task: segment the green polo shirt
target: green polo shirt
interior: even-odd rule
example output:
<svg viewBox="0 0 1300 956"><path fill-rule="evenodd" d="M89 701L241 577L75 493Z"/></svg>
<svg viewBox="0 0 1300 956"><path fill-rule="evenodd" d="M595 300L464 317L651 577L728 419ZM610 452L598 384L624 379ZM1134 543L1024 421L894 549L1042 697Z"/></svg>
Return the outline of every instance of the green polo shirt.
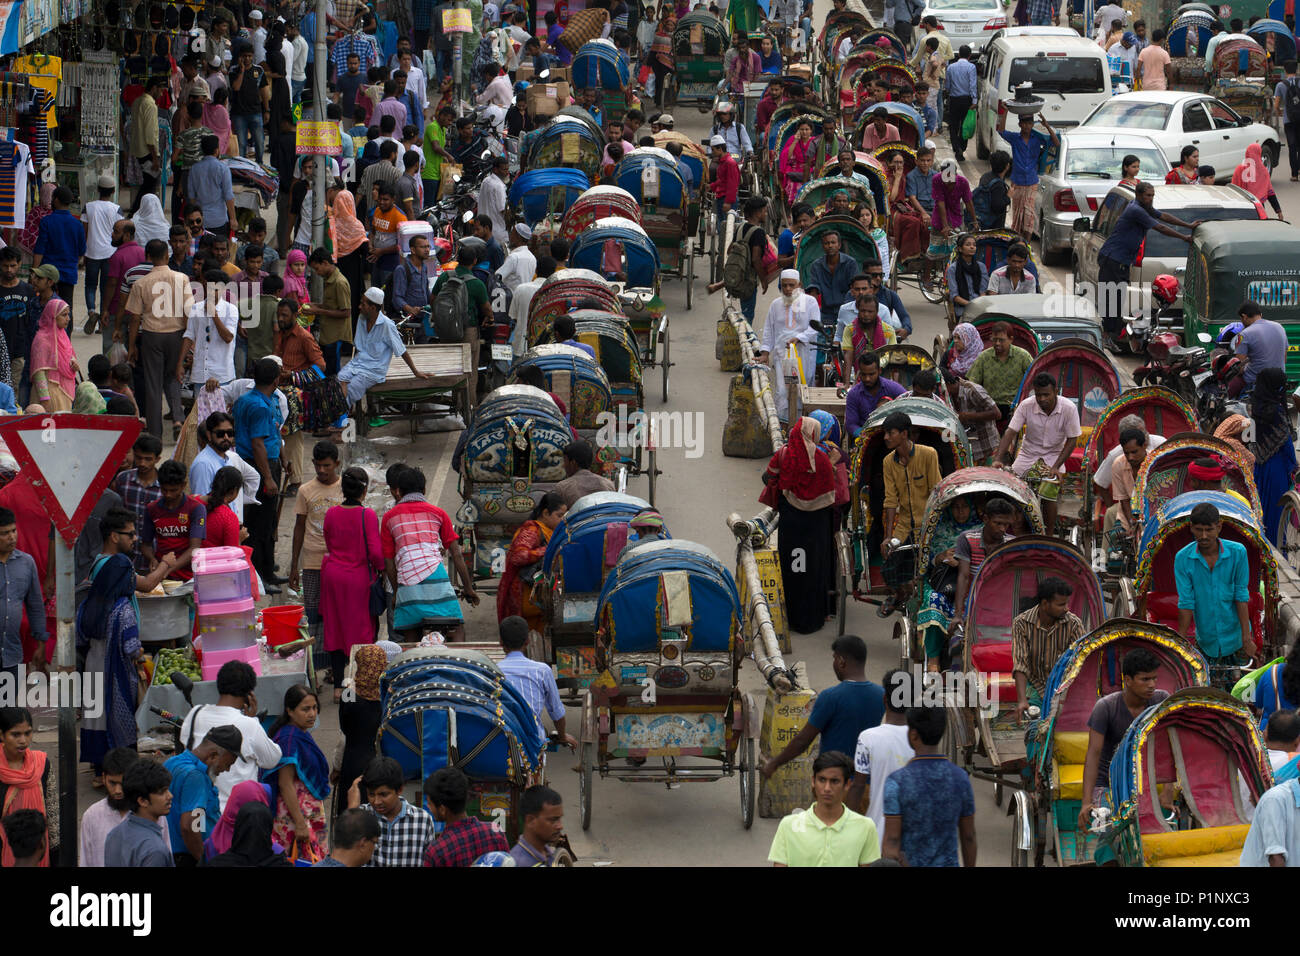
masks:
<svg viewBox="0 0 1300 956"><path fill-rule="evenodd" d="M436 119L426 124L423 136L423 151L425 162L424 178L431 180L439 180L441 167L442 157L433 147L445 147L446 132ZM434 197L426 197L427 204L431 205L438 199Z"/></svg>
<svg viewBox="0 0 1300 956"><path fill-rule="evenodd" d="M982 386L992 399L999 405L1009 405L1013 403L1025 374L1033 360L1030 354L1020 347L1012 345L1006 359L999 360L994 349L990 346L980 354L966 376L968 380Z"/></svg>
<svg viewBox="0 0 1300 956"><path fill-rule="evenodd" d="M872 819L846 808L835 824L828 826L817 817L812 806L806 810L793 812L782 819L769 853L768 861L792 867L854 867L870 863L880 858L880 839Z"/></svg>

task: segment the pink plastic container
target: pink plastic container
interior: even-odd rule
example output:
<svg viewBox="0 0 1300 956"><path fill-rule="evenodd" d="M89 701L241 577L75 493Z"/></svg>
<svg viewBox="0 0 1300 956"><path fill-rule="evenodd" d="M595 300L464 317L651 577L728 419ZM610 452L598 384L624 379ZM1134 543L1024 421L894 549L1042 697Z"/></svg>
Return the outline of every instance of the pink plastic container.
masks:
<svg viewBox="0 0 1300 956"><path fill-rule="evenodd" d="M204 615L199 617L199 630L206 653L219 652L244 648L257 644L258 633L255 612L250 608L240 613L220 615Z"/></svg>
<svg viewBox="0 0 1300 956"><path fill-rule="evenodd" d="M203 681L215 680L221 667L229 660L242 660L249 664L258 676L262 675L259 649L256 644L250 647L231 650L211 652L205 650L201 669Z"/></svg>
<svg viewBox="0 0 1300 956"><path fill-rule="evenodd" d="M223 610L215 613L231 613L226 608L233 602L252 601L252 588L249 565L243 550L237 547L203 548L194 553L192 559L195 587L195 596L201 613L205 613L205 605L224 605Z"/></svg>

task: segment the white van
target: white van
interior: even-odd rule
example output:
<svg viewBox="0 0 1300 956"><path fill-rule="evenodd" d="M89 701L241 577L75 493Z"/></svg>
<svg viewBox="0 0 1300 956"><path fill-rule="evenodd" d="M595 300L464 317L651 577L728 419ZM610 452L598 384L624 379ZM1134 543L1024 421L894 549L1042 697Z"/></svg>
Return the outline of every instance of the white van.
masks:
<svg viewBox="0 0 1300 956"><path fill-rule="evenodd" d="M1014 97L1016 89L1022 83L1031 82L1035 93L1045 99L1044 116L1059 131L1078 125L1100 103L1112 96L1110 69L1106 53L1095 41L1076 35L1070 36L1002 36L988 44L978 65L977 120L975 138L976 152L979 159L988 159L991 150L1010 152L995 130L1003 101Z"/></svg>

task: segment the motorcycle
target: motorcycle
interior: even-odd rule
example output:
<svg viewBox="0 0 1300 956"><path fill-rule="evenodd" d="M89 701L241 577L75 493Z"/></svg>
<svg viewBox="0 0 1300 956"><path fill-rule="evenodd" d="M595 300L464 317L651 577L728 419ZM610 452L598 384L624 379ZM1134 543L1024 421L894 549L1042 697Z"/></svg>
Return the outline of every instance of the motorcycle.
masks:
<svg viewBox="0 0 1300 956"><path fill-rule="evenodd" d="M1180 287L1176 277L1165 273L1156 277L1152 284L1153 314L1139 313L1126 323L1119 337L1123 346L1132 354L1141 354L1145 352L1152 337L1163 329L1177 333L1182 331L1182 310L1176 307L1179 297Z"/></svg>

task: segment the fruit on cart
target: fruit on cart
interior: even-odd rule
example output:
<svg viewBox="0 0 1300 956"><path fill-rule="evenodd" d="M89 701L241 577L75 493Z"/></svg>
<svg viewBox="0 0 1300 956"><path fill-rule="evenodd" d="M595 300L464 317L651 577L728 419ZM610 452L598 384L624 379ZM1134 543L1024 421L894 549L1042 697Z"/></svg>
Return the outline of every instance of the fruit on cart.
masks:
<svg viewBox="0 0 1300 956"><path fill-rule="evenodd" d="M201 669L190 648L164 648L158 652L154 659L154 685L168 685L172 683L170 673L178 671L196 682L201 680Z"/></svg>

